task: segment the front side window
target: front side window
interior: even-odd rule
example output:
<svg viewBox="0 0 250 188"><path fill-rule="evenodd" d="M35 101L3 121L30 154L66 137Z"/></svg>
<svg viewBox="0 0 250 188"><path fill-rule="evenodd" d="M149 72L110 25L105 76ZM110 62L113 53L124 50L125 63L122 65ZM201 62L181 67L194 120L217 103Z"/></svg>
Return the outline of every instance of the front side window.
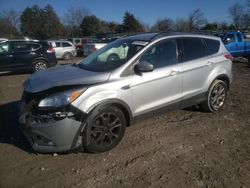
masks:
<svg viewBox="0 0 250 188"><path fill-rule="evenodd" d="M140 59L140 62L144 62L145 61L153 65L154 67L154 69L161 68L171 65L176 64L177 62L176 44L174 40L166 40L168 41L163 41L157 44L150 48L144 53Z"/></svg>
<svg viewBox="0 0 250 188"><path fill-rule="evenodd" d="M0 44L0 54L4 54L9 52L9 44L5 43L1 43L3 44Z"/></svg>
<svg viewBox="0 0 250 188"><path fill-rule="evenodd" d="M137 53L145 46L149 43L146 41L138 41L130 39L121 39L110 43L104 47L97 51L93 53L82 61L79 65L79 67L85 69L96 72L101 72L113 70L113 69L117 68L125 63L130 59Z"/></svg>

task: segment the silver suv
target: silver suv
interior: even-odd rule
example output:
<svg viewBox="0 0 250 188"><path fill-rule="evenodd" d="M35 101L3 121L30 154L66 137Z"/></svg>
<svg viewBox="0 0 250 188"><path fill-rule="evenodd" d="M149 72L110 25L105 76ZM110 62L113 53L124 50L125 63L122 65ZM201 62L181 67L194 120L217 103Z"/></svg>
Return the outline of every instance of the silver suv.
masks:
<svg viewBox="0 0 250 188"><path fill-rule="evenodd" d="M55 40L53 41L48 41L51 46L55 49L55 54L57 59L63 59L67 60L71 58L76 56L77 55L76 52L76 48L72 42L60 40Z"/></svg>
<svg viewBox="0 0 250 188"><path fill-rule="evenodd" d="M21 115L19 119L21 126L31 143L33 149L39 152L58 152L80 148L93 152L103 152L114 148L121 140L125 132L125 128L131 125L134 119L147 115L151 115L154 111L163 112L170 109L177 109L199 104L204 109L211 112L217 112L224 105L232 78L232 67L231 56L224 46L220 39L216 37L190 34L169 33L147 33L118 39L92 54L78 64L53 67L47 70L38 72L30 76L24 84L24 91L21 106ZM115 58L106 58L111 55Z"/></svg>

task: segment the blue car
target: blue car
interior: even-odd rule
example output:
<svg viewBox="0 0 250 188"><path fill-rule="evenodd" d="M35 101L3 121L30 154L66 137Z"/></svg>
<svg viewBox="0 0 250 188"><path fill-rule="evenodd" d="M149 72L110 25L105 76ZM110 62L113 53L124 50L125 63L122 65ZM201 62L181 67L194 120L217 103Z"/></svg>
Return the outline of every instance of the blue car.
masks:
<svg viewBox="0 0 250 188"><path fill-rule="evenodd" d="M245 36L242 32L225 32L223 38L222 38L226 48L230 52L233 57L241 57L248 58L248 61L250 65L250 39L247 39Z"/></svg>

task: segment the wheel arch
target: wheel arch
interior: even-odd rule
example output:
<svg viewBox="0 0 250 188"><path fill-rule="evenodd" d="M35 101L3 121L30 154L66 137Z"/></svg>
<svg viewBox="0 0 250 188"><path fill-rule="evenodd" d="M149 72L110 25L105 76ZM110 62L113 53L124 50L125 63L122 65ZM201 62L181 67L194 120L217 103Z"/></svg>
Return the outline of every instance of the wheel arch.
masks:
<svg viewBox="0 0 250 188"><path fill-rule="evenodd" d="M42 57L39 57L32 60L32 64L33 66L36 62L36 61L40 60L45 61L48 65L48 60L47 59Z"/></svg>
<svg viewBox="0 0 250 188"><path fill-rule="evenodd" d="M98 108L102 108L108 105L108 106L111 105L118 107L124 114L126 119L126 125L128 128L131 124L132 120L132 113L130 108L126 103L119 99L106 99L108 100L101 101L90 108L87 113L89 114L94 110Z"/></svg>
<svg viewBox="0 0 250 188"><path fill-rule="evenodd" d="M227 86L227 91L229 91L231 82L232 77L231 79L230 74L230 70L226 69L228 68L222 67L218 67L218 69L214 69L209 75L206 80L205 84L203 88L204 88L204 92L207 92L211 84L216 80L221 80L225 82Z"/></svg>
<svg viewBox="0 0 250 188"><path fill-rule="evenodd" d="M229 77L225 74L222 74L218 76L213 80L221 80L225 82L227 86L227 91L231 90L230 89L230 81Z"/></svg>

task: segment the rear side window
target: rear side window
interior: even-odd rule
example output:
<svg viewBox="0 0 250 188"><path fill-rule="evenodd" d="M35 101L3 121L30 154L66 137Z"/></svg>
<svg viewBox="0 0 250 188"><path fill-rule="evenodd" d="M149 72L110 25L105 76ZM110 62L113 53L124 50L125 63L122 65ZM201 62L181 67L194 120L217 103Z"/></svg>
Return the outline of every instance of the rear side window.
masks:
<svg viewBox="0 0 250 188"><path fill-rule="evenodd" d="M21 52L30 51L31 49L31 44L23 43L14 43L12 44L11 45L11 51L16 52Z"/></svg>
<svg viewBox="0 0 250 188"><path fill-rule="evenodd" d="M73 46L69 43L63 42L62 45L62 47L70 47Z"/></svg>
<svg viewBox="0 0 250 188"><path fill-rule="evenodd" d="M207 50L207 55L209 55L217 53L219 51L220 43L218 40L208 39L203 39L204 43L205 42Z"/></svg>
<svg viewBox="0 0 250 188"><path fill-rule="evenodd" d="M181 56L180 61L183 62L192 60L204 57L206 54L205 47L201 39L202 38L196 38L188 37L190 38L186 38L178 39L178 45L180 49L181 47Z"/></svg>
<svg viewBox="0 0 250 188"><path fill-rule="evenodd" d="M41 46L38 44L31 44L31 48L33 51L39 49Z"/></svg>

